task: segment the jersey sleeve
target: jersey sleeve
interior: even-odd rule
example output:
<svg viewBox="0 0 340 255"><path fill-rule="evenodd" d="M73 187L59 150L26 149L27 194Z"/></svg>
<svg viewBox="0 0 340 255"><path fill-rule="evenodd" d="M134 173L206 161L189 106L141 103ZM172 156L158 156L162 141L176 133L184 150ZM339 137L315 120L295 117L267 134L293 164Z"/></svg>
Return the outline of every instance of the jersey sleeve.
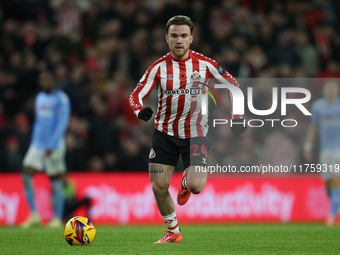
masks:
<svg viewBox="0 0 340 255"><path fill-rule="evenodd" d="M138 114L143 108L144 110L143 101L146 97L147 98L154 88L159 80L159 75L160 71L159 69L159 65L151 65L147 70L139 81L132 93L130 95L129 100L129 104L133 110L136 116L138 116Z"/></svg>
<svg viewBox="0 0 340 255"><path fill-rule="evenodd" d="M47 149L55 148L60 139L61 138L65 135L66 131L67 130L70 117L70 101L67 95L63 93L64 94L60 94L58 105L56 108L57 123L54 131L47 145Z"/></svg>
<svg viewBox="0 0 340 255"><path fill-rule="evenodd" d="M216 61L209 61L210 65L208 65L208 78L213 78L218 80L219 82L224 83L226 82L235 86L239 88L239 85L235 78L230 74L226 71L225 72L224 68L217 64ZM243 119L243 116L241 115L234 115L233 112L233 103L232 105L233 99L232 95L229 90L227 90L228 96L231 106L231 114L233 119Z"/></svg>

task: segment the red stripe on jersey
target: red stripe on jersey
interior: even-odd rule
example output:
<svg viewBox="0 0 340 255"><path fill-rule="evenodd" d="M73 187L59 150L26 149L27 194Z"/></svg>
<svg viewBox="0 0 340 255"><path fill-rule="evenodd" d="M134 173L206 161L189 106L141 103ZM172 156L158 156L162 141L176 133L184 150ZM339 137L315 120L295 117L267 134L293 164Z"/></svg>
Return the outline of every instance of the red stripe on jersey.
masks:
<svg viewBox="0 0 340 255"><path fill-rule="evenodd" d="M163 125L163 132L167 134L168 134L168 123L171 116L171 109L172 95L171 95L166 98L166 111L164 120ZM170 59L166 61L166 71L167 75L173 73L173 67L171 59ZM167 79L166 82L166 90L172 90L173 88L173 79Z"/></svg>
<svg viewBox="0 0 340 255"><path fill-rule="evenodd" d="M200 111L198 115L198 117L196 123L197 129L197 133L199 137L203 136L202 125L201 126L202 118L202 112Z"/></svg>
<svg viewBox="0 0 340 255"><path fill-rule="evenodd" d="M193 115L197 106L197 101L192 101L190 105L190 109L189 113L186 118L185 123L185 137L191 137L190 130L191 132L191 128L190 126L191 122L190 122ZM201 127L200 123L196 122L196 125L197 131L201 129L200 127ZM198 131L197 133L199 133Z"/></svg>
<svg viewBox="0 0 340 255"><path fill-rule="evenodd" d="M160 119L160 113L162 110L162 103L163 95L162 91L163 92L160 84L157 84L157 85L160 90L159 105L157 113L155 115L155 127L157 130L159 125L158 123ZM159 69L159 78L160 76L160 67Z"/></svg>
<svg viewBox="0 0 340 255"><path fill-rule="evenodd" d="M179 125L179 120L183 113L184 109L185 99L185 95L179 95L177 108L177 112L176 117L173 123L173 127L174 135L175 137L179 137L179 131L178 133ZM179 65L180 85L179 89L185 89L187 82L186 69L185 62L181 61L179 61Z"/></svg>
<svg viewBox="0 0 340 255"><path fill-rule="evenodd" d="M158 124L160 117L160 113L162 109L162 103L161 103L163 98L163 94L162 92L161 85L159 84L157 84L157 89L160 89L161 93L160 91L159 105L157 113L155 115L155 128L158 129L159 124Z"/></svg>

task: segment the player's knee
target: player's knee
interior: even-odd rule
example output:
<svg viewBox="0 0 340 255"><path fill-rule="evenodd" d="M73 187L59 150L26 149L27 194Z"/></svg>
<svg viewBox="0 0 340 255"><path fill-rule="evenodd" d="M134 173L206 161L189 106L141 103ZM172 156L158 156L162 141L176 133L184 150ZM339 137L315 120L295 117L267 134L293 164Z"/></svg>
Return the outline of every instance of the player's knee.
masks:
<svg viewBox="0 0 340 255"><path fill-rule="evenodd" d="M196 194L202 193L200 192L203 190L204 186L195 186L193 187L189 187L189 191L190 189L191 193Z"/></svg>
<svg viewBox="0 0 340 255"><path fill-rule="evenodd" d="M192 183L187 183L187 185L189 189L192 192L190 193L197 194L201 193L201 192L203 189L205 185L205 183L201 182L190 182Z"/></svg>
<svg viewBox="0 0 340 255"><path fill-rule="evenodd" d="M203 189L205 185L205 181L203 181L203 180L199 178L194 178L196 179L187 180L187 185L189 189L191 192L192 193L196 195L200 193Z"/></svg>
<svg viewBox="0 0 340 255"><path fill-rule="evenodd" d="M62 181L62 175L52 175L54 176L50 176L50 180L53 181L54 180L58 180Z"/></svg>
<svg viewBox="0 0 340 255"><path fill-rule="evenodd" d="M168 191L169 185L169 183L161 182L152 182L152 189L155 196L161 196L165 195Z"/></svg>

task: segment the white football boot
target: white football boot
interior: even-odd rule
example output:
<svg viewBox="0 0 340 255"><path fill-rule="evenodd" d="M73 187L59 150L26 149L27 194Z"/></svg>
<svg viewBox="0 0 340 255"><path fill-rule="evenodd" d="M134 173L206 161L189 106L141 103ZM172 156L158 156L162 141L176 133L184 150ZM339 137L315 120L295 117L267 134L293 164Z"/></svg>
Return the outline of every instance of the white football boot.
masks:
<svg viewBox="0 0 340 255"><path fill-rule="evenodd" d="M63 227L64 224L63 223L61 219L59 218L53 218L50 222L46 224L46 227L56 228Z"/></svg>
<svg viewBox="0 0 340 255"><path fill-rule="evenodd" d="M41 221L40 222L40 217L38 213L34 212L35 213L31 213L30 215L21 225L22 228L27 228L35 226L39 226Z"/></svg>

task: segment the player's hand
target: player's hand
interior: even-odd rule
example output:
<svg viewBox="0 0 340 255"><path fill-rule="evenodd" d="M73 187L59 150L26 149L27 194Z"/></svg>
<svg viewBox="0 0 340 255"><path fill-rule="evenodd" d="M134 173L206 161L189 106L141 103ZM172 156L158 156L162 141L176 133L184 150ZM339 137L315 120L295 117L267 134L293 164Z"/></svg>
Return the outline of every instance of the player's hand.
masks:
<svg viewBox="0 0 340 255"><path fill-rule="evenodd" d="M48 149L45 151L45 156L47 156L47 157L51 155L52 154L52 150Z"/></svg>
<svg viewBox="0 0 340 255"><path fill-rule="evenodd" d="M231 128L231 129L234 133L236 137L237 137L244 132L247 128L246 124L245 127L243 124L244 120L242 119L233 119L232 122L235 123L243 123L241 124L233 124Z"/></svg>
<svg viewBox="0 0 340 255"><path fill-rule="evenodd" d="M153 112L151 108L149 107L147 107L145 108L138 113L138 118L142 120L147 121L152 117Z"/></svg>

